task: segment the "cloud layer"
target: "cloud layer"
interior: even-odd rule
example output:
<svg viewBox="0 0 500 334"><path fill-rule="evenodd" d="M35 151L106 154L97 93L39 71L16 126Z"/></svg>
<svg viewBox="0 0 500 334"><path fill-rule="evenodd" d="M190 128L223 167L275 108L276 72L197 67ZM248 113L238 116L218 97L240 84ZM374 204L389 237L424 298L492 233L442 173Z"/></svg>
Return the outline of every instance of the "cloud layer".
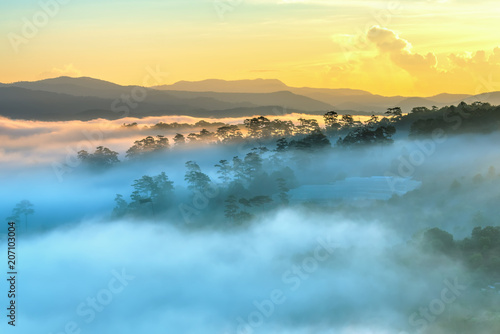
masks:
<svg viewBox="0 0 500 334"><path fill-rule="evenodd" d="M177 332L217 334L284 333L350 333L395 333L408 326L408 313L414 306L432 299L441 286L443 277L460 274L459 268L444 263L441 268L420 278L414 276L414 270L388 259L386 250L402 241L398 236L383 229L376 222L361 224L349 221L337 215L314 215L297 211L283 211L246 230L231 232L187 232L164 225L93 221L25 239L22 246L22 264L19 268L22 290L19 301L19 331L38 333L59 333L69 326L97 334L119 331L124 334ZM279 302L270 305L271 295Z"/></svg>
<svg viewBox="0 0 500 334"><path fill-rule="evenodd" d="M444 92L449 93L468 93L476 94L500 90L500 46L489 50L480 50L473 52L438 54L431 52L424 54L417 52L409 41L401 37L396 31L378 26L373 26L362 36L334 36L334 41L347 59L347 63L334 64L329 67L327 76L338 85L353 86L357 88L366 89L375 82L379 82L379 93L389 94L397 82L399 94L419 94L428 96Z"/></svg>

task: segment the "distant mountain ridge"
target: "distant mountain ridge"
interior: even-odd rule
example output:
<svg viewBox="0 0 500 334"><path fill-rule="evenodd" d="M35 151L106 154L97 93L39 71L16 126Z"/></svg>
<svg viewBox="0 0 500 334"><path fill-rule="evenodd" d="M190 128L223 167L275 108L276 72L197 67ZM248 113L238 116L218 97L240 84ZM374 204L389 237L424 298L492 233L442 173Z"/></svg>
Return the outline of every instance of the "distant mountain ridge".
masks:
<svg viewBox="0 0 500 334"><path fill-rule="evenodd" d="M154 88L164 90L190 91L195 92L214 92L237 93L267 93L288 90L288 86L279 80L275 79L265 79L243 80L228 81L217 79L206 79L208 80L196 81L180 81L170 85L166 85L151 87Z"/></svg>
<svg viewBox="0 0 500 334"><path fill-rule="evenodd" d="M307 112L311 112L330 109L334 106L316 100L287 91L279 91L260 93L201 93L181 91L167 91L150 88L146 88L147 92L146 100L139 102L156 104L160 107L165 104L185 105L206 110L219 110L244 107L272 106L281 106L286 105L292 108ZM32 82L20 82L7 85L5 87L16 87L38 91L67 94L77 96L96 97L110 99L120 98L124 94L130 96L134 88L139 86L122 86L101 80L84 77L80 78L61 77Z"/></svg>
<svg viewBox="0 0 500 334"><path fill-rule="evenodd" d="M382 114L390 107L400 106L404 112L409 112L413 107L422 106L430 108L434 106L441 107L446 105L457 104L463 101L470 103L478 101L500 104L500 92L487 93L474 96L465 94L440 94L429 97L380 96L363 90L298 87L289 87L279 80L271 79L240 80L230 81L211 79L197 82L181 81L174 84L146 88L137 86L123 86L102 80L86 77L74 78L68 76L31 82L20 82L8 84L0 84L0 115L13 118L55 120L103 118L115 119L121 115L113 111L113 106L126 104L123 99L129 99L129 116L140 117L166 115L185 115L201 117L232 117L259 115L271 111L274 115L277 112L321 114L333 109L340 114ZM138 101L132 100L139 88L146 97Z"/></svg>
<svg viewBox="0 0 500 334"><path fill-rule="evenodd" d="M386 111L390 107L399 106L409 112L413 107L420 106L432 107L434 105L438 106L443 106L447 104L456 104L466 99L474 99L473 96L465 94L452 94L444 93L433 96L427 97L384 96L373 94L367 91L356 89L343 88L339 89L300 87L291 87L278 80L274 79L239 80L229 81L211 79L200 81L182 81L169 85L155 86L151 88L167 91L178 90L193 92L197 92L206 94L213 93L241 92L249 87L260 92L271 92L275 89L284 90L300 95L331 105L334 109L345 110L353 110L364 113L373 113L380 114Z"/></svg>
<svg viewBox="0 0 500 334"><path fill-rule="evenodd" d="M127 87L134 87L132 86L122 86L109 82L97 79L86 77L75 78L67 77L58 77L58 78L39 80L41 81L27 82L29 81L18 82L7 85L17 87L33 90L37 90L49 92L68 94L78 96L92 96L105 98L110 97L111 92L115 98L117 93L118 94L125 91Z"/></svg>

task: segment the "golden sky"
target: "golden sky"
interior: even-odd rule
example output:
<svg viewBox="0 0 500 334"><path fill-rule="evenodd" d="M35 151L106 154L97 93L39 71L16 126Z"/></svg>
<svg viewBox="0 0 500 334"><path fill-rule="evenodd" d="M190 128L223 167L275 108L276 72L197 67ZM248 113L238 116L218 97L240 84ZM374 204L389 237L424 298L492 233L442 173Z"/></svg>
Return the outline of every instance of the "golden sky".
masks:
<svg viewBox="0 0 500 334"><path fill-rule="evenodd" d="M440 93L477 93L500 90L500 43L498 39L500 8L496 1L442 0L398 0L394 1L362 0L343 1L331 0L120 0L41 0L21 0L13 2L1 2L0 9L5 18L0 24L0 32L4 37L0 43L0 82L6 83L24 80L35 80L63 75L92 77L123 84L142 84L148 73L147 68L159 68L168 74L157 84L170 84L180 80L276 78L291 86L362 89L382 95L409 95L428 96Z"/></svg>

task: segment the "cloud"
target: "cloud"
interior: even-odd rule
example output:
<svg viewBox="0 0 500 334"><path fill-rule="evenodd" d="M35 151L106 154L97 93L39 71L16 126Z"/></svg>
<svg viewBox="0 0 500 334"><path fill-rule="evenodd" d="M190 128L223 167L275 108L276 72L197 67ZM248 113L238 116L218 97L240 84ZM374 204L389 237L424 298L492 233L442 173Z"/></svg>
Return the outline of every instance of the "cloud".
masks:
<svg viewBox="0 0 500 334"><path fill-rule="evenodd" d="M21 311L25 321L18 323L23 332L58 333L69 323L75 323L82 332L109 333L117 330L121 333L163 333L166 328L177 333L242 333L240 319L252 323L252 315L263 308L255 304L265 305L271 291L280 290L283 297L263 319L262 323L245 333L330 333L333 328L336 333L367 332L380 326L380 333L398 333L396 329L405 326L414 304L422 304L435 297L433 288L441 286L442 276L457 274L457 269L447 263L424 275L416 275L419 269L399 264L390 257L386 245L400 242L399 238L375 222L355 223L337 215L309 214L294 210L284 210L247 229L233 232L188 232L163 224L91 221L26 239L24 244L23 287L30 300ZM96 298L100 308L98 312L91 312L89 298ZM120 289L109 295L110 285ZM322 258L313 257L317 249ZM123 326L124 320L134 326ZM298 273L293 268L305 268ZM124 280L112 280L120 275Z"/></svg>
<svg viewBox="0 0 500 334"><path fill-rule="evenodd" d="M367 31L366 37L369 41L375 44L381 51L385 52L389 52L405 50L409 51L411 48L411 44L407 41L399 37L399 35L395 32L389 29L378 27L380 26L374 26Z"/></svg>
<svg viewBox="0 0 500 334"><path fill-rule="evenodd" d="M363 36L334 36L333 41L347 58L347 62L337 62L329 66L327 75L334 84L373 91L373 87L378 87L376 93L388 95L419 95L428 96L445 92L450 93L463 93L476 94L500 90L500 48L496 47L492 50L478 50L474 52L468 52L444 54L437 54L433 52L421 53L414 51L413 45L407 40L401 37L396 31L378 26L371 26ZM396 90L394 82L398 83Z"/></svg>
<svg viewBox="0 0 500 334"><path fill-rule="evenodd" d="M44 72L38 75L38 79L44 79L58 77L62 76L77 77L81 77L83 73L72 64L68 64L66 65L65 65L61 68L53 68L49 71Z"/></svg>
<svg viewBox="0 0 500 334"><path fill-rule="evenodd" d="M376 45L376 46L381 53L389 53L392 61L397 65L411 74L418 75L420 71L434 69L437 64L437 57L431 52L426 55L422 55L417 53L412 53L412 45L407 40L400 38L398 34L390 29L382 28L378 26L375 26L369 29L366 36L367 40Z"/></svg>

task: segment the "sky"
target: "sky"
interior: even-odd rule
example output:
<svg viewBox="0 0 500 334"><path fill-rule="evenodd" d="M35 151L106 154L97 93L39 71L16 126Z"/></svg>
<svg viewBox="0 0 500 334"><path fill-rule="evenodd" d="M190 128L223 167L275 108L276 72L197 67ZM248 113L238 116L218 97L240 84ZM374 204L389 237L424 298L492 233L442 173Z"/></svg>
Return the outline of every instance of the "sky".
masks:
<svg viewBox="0 0 500 334"><path fill-rule="evenodd" d="M500 9L495 1L443 0L357 0L349 1L327 0L119 0L41 0L21 0L14 2L1 1L0 40L0 82L32 81L64 75L93 77L121 84L143 84L150 68L159 68L166 74L158 84L170 84L182 80L196 81L213 78L229 80L264 78L277 78L290 86L301 87L346 88L361 89L383 95L430 96L441 93L459 93L474 94L500 90L500 51L498 38Z"/></svg>

